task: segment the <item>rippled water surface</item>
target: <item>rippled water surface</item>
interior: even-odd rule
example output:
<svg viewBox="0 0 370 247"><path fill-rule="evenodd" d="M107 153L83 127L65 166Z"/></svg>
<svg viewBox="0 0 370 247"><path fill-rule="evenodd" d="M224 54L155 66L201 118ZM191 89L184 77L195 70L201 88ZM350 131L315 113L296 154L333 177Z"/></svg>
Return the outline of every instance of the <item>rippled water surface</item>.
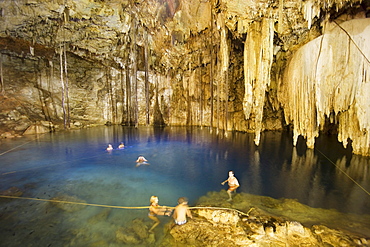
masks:
<svg viewBox="0 0 370 247"><path fill-rule="evenodd" d="M279 133L263 133L259 147L253 143L254 135L242 133L218 133L208 128L191 128L173 127L159 128L145 127L135 128L115 126L88 129L1 140L0 151L0 194L12 187L22 192L23 199L0 198L0 246L77 246L84 242L88 243L97 242L104 238L104 243L114 245L116 229L137 218L142 218L149 226L153 223L146 216L148 210L133 207L148 206L150 195L158 195L160 205L175 206L178 197L185 196L189 198L191 204L195 204L198 198L210 191L218 191L228 188L219 184L226 179L229 170L233 170L241 185L237 192L268 196L275 198L288 198L295 199L311 207L333 209L346 213L370 215L370 158L352 155L350 150L344 150L334 137L320 137L314 150L307 150L301 139L296 148L292 147L291 135ZM66 211L47 200L56 198L66 198L92 204L71 212ZM148 161L149 165L136 166L135 160L142 154ZM171 219L162 217L162 224L157 228L160 233L164 223ZM105 205L131 207L131 209L104 207ZM105 150L109 142L115 149L110 152ZM116 149L121 141L125 143L125 149Z"/></svg>

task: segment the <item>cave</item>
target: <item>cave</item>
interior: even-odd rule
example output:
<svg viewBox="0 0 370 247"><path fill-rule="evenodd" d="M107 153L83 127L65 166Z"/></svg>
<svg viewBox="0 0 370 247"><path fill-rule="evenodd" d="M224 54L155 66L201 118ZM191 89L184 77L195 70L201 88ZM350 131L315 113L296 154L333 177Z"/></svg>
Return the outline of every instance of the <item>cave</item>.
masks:
<svg viewBox="0 0 370 247"><path fill-rule="evenodd" d="M43 133L86 129L98 126L157 127L172 126L213 128L220 136L235 133L253 133L255 146L259 146L263 132L288 132L294 147L313 149L321 135L334 137L351 154L370 157L370 60L370 0L254 0L113 0L109 1L87 0L12 0L0 2L0 120L0 138L8 139ZM264 227L270 229L269 221Z"/></svg>
<svg viewBox="0 0 370 247"><path fill-rule="evenodd" d="M10 137L24 134L27 129L35 125L42 125L52 131L65 129L82 128L109 123L133 126L144 125L177 126L208 126L227 131L254 132L257 146L262 131L293 131L293 144L300 135L305 138L308 146L312 149L319 134L327 132L327 119L334 113L339 142L346 148L349 139L354 153L366 156L370 155L368 137L369 119L369 105L363 100L367 95L369 53L367 45L369 5L368 1L257 1L253 2L231 1L85 1L81 2L43 1L25 1L2 2L1 5L1 86L1 99L3 103L17 101L18 107L2 107L0 121L2 137Z"/></svg>

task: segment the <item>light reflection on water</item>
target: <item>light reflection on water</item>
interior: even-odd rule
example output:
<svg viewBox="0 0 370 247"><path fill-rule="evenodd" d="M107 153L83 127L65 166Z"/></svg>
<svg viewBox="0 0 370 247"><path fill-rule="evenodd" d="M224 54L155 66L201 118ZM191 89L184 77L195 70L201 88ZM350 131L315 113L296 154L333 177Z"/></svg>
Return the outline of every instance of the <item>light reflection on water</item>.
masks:
<svg viewBox="0 0 370 247"><path fill-rule="evenodd" d="M351 155L349 150L345 150L330 137L319 137L315 150L307 150L301 139L296 147L292 147L290 135L279 133L263 133L259 147L254 146L252 134L240 133L230 133L226 136L217 134L208 128L199 128L167 127L162 129L149 127L132 128L117 126L111 126L42 135L35 140L30 137L8 140L1 140L0 153L0 192L14 186L24 191L23 197L50 199L59 195L74 196L89 203L122 206L148 206L150 195L158 195L160 205L175 206L178 197L185 196L190 199L190 204L195 204L198 198L210 191L219 191L228 187L219 184L226 179L229 170L233 170L241 185L239 192L268 196L275 198L292 198L312 207L333 208L345 213L370 214L370 197L364 190L370 191L370 179L369 158ZM70 244L77 235L82 239L108 239L114 241L116 229L136 218L142 218L150 225L146 210L111 209L105 218L96 218L104 209L97 207L87 207L75 213L67 213L45 202L6 199L0 198L0 237L10 246L17 246L26 240L32 246L33 241L39 241L40 236L48 235L42 239L46 243ZM140 155L144 155L149 161L150 165L136 167L135 160ZM115 149L121 141L127 146L122 150L104 151L110 142ZM353 178L363 189L356 185L349 177ZM169 218L160 218L165 223Z"/></svg>

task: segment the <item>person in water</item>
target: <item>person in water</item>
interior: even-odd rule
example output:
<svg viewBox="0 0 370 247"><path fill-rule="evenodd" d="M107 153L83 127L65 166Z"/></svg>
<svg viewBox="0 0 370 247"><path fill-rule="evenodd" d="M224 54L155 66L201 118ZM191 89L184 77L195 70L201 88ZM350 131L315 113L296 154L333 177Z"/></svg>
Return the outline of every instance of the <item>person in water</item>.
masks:
<svg viewBox="0 0 370 247"><path fill-rule="evenodd" d="M106 149L108 151L112 151L113 149L112 145L110 143Z"/></svg>
<svg viewBox="0 0 370 247"><path fill-rule="evenodd" d="M139 156L137 160L135 161L138 163L142 163L147 161L147 159L143 156Z"/></svg>
<svg viewBox="0 0 370 247"><path fill-rule="evenodd" d="M188 201L186 197L180 197L178 200L178 205L175 207L173 217L176 225L182 225L186 223L187 221L187 217L192 218L192 215L189 209L188 205Z"/></svg>
<svg viewBox="0 0 370 247"><path fill-rule="evenodd" d="M152 227L150 228L149 232L153 232L154 228L158 226L160 224L160 220L158 219L157 215L163 215L170 216L172 212L172 210L164 206L160 206L158 203L159 200L157 196L151 196L150 201L149 212L148 216L152 221L153 219L154 223Z"/></svg>
<svg viewBox="0 0 370 247"><path fill-rule="evenodd" d="M221 184L224 185L227 181L229 186L227 192L229 196L228 202L232 200L232 192L235 191L236 193L236 189L240 186L238 181L236 177L234 175L233 171L229 171L229 175L228 179L222 182Z"/></svg>
<svg viewBox="0 0 370 247"><path fill-rule="evenodd" d="M121 142L118 147L118 149L123 149L124 148L124 144L125 143Z"/></svg>

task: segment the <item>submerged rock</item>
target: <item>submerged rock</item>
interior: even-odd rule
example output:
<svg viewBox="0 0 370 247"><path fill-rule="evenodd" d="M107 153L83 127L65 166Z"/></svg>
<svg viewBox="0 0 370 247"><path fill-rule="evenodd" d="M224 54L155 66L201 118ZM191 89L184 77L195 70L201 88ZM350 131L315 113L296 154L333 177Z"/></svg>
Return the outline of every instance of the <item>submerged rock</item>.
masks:
<svg viewBox="0 0 370 247"><path fill-rule="evenodd" d="M155 236L154 234L149 234L148 227L144 222L142 219L134 219L131 223L131 225L127 227L120 227L116 232L116 240L121 243L130 244L128 245L147 244L152 244L156 241Z"/></svg>
<svg viewBox="0 0 370 247"><path fill-rule="evenodd" d="M52 201L51 204L65 211L70 212L75 212L83 209L87 206L79 204L75 204L77 203L86 203L86 201L80 199L74 196L65 195L61 195L56 197L51 198Z"/></svg>
<svg viewBox="0 0 370 247"><path fill-rule="evenodd" d="M19 197L23 195L23 191L22 190L18 188L13 186L6 190L0 192L0 195L8 196L12 196Z"/></svg>

